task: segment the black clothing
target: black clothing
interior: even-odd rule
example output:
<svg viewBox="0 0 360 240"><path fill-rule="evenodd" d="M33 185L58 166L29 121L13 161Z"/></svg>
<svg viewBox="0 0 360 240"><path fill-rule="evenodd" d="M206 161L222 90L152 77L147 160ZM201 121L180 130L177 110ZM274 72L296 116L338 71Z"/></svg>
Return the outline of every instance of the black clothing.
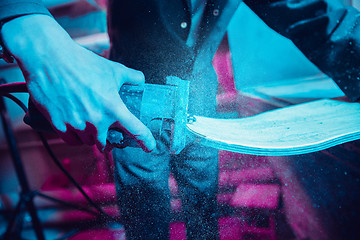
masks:
<svg viewBox="0 0 360 240"><path fill-rule="evenodd" d="M153 0L144 1L138 0L129 1L109 0L110 8L109 13L109 32L115 48L122 51L112 54L112 59L124 60L124 64L137 69L143 68L149 82L161 82L168 73L185 78L194 65L195 55L200 55L200 49L207 50L206 54L211 56L219 42L225 27L241 0L211 0L206 10L199 41L195 49L189 49L185 43L190 28L180 28L181 22L191 23L189 8L190 0L169 0L165 1ZM360 68L358 64L360 59L360 16L359 11L351 7L332 8L330 0L245 0L244 2L271 28L293 41L298 48L321 70L334 80L337 84L352 101L360 99L360 80L359 76ZM34 13L49 14L40 0L0 0L0 21L21 15ZM199 96L193 101L197 102L193 109L199 109L201 102L206 107L210 106L207 102L211 97ZM161 58L161 52L171 50L171 55ZM223 24L218 25L222 15L226 15ZM131 31L134 27L137 31L135 36L131 36ZM212 115L213 111L203 111L204 115ZM217 92L210 86L210 96ZM220 10L219 15L213 14L215 9ZM118 31L124 31L117 37ZM159 63L154 68L153 62ZM199 84L196 89L202 89ZM160 69L155 71L150 69Z"/></svg>
<svg viewBox="0 0 360 240"><path fill-rule="evenodd" d="M186 43L191 25L190 0L109 0L108 19L108 30L112 46L110 58L132 68L143 71L149 83L163 84L167 75L173 75L190 80L190 94L189 113L208 116L216 116L216 104L217 80L211 61L225 33L227 26L241 0L208 0L198 34L196 45L189 47ZM163 239L168 237L170 198L167 182L170 170L178 181L183 200L183 204L189 239L214 239L218 238L216 218L216 195L218 170L217 165L217 153L213 149L199 146L195 143L190 142L179 156L145 154L139 149L129 148L114 151L116 185L119 197L119 205L124 219L128 237L135 239ZM358 11L350 7L333 8L324 0L245 0L244 2L274 30L293 41L296 46L321 70L332 78L352 101L360 98L360 26L358 22L360 18ZM0 19L31 13L31 8L34 13L46 13L37 0L28 0L24 3L32 7L24 12L20 0L1 0L0 5ZM15 8L9 13L5 10Z"/></svg>
<svg viewBox="0 0 360 240"><path fill-rule="evenodd" d="M42 14L51 15L43 4L41 0L1 0L0 3L0 21L2 22L7 20L8 19L18 16L30 14Z"/></svg>

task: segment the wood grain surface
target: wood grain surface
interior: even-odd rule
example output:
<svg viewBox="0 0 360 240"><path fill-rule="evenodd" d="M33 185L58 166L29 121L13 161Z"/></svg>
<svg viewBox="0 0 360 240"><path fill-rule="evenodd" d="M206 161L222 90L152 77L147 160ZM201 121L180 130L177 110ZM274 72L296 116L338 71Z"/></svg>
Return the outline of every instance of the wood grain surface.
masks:
<svg viewBox="0 0 360 240"><path fill-rule="evenodd" d="M197 140L205 145L224 150L241 153L257 155L274 156L296 155L319 151L344 143L360 139L360 103L351 103L334 100L323 99L315 101L282 108L266 112L250 117L234 119L217 119L198 116L194 116L196 121L186 124L191 136L194 136Z"/></svg>

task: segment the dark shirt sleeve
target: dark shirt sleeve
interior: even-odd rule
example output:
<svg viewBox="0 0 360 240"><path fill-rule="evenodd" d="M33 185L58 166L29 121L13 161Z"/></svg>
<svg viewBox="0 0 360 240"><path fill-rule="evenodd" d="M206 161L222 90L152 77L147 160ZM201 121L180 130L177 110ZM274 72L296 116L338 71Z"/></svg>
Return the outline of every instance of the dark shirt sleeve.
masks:
<svg viewBox="0 0 360 240"><path fill-rule="evenodd" d="M360 99L360 16L359 11L352 7L341 7L333 8L324 0L300 0L296 1L292 0L245 0L244 2L270 27L282 35L290 39L303 53L312 62L322 71L334 80L351 101L356 101Z"/></svg>
<svg viewBox="0 0 360 240"><path fill-rule="evenodd" d="M41 0L0 0L0 21L2 22L15 17L23 15L32 14L42 14L51 15L43 4Z"/></svg>

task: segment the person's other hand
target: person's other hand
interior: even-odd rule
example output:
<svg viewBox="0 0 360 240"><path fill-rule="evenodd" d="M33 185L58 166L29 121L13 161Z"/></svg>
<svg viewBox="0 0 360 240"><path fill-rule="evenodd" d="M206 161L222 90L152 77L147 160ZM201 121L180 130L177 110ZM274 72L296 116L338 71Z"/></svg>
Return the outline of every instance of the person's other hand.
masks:
<svg viewBox="0 0 360 240"><path fill-rule="evenodd" d="M2 29L2 35L5 45L17 61L24 75L31 99L42 113L51 123L53 127L62 139L71 144L96 144L100 151L106 150L106 138L109 127L118 127L135 139L144 150L148 152L153 150L156 144L151 132L133 115L129 111L120 98L118 91L123 84L130 84L135 85L144 84L144 76L142 72L130 69L118 63L110 61L87 50L76 43L69 36L57 23L54 19L46 15L35 14L20 17L12 20L5 24Z"/></svg>

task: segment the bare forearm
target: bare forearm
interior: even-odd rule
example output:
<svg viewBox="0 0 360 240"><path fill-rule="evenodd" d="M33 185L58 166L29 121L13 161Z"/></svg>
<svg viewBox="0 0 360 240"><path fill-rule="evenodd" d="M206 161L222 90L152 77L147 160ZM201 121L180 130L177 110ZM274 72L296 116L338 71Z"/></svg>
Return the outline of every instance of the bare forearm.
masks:
<svg viewBox="0 0 360 240"><path fill-rule="evenodd" d="M72 40L69 36L57 23L52 17L46 15L36 14L32 14L30 15L21 16L7 22L3 25L1 33L5 46L17 60L19 64L34 68L38 66L48 59L57 54L62 50L60 44L74 44ZM36 60L41 59L41 62Z"/></svg>

